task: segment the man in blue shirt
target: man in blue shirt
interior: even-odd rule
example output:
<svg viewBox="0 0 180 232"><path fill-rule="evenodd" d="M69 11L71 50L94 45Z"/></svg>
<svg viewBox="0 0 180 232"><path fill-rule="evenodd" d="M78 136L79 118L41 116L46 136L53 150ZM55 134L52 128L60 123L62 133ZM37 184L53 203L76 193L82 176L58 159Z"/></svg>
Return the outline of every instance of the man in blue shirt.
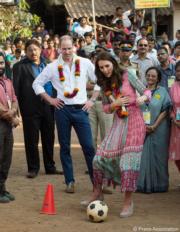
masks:
<svg viewBox="0 0 180 232"><path fill-rule="evenodd" d="M168 50L164 47L161 47L158 51L157 55L159 60L160 64L158 67L160 70L162 78L161 79L160 85L164 87L169 91L170 86L171 87L175 80L175 65L172 63L170 63L170 59L168 54Z"/></svg>
<svg viewBox="0 0 180 232"><path fill-rule="evenodd" d="M34 72L34 76L37 77L42 71L45 67L46 66L46 62L44 58L40 57L40 63L41 64L37 65L34 63L33 62L31 63L33 72ZM53 94L53 90L51 82L47 82L49 83L46 83L44 87L46 91L46 93L50 96L54 95Z"/></svg>

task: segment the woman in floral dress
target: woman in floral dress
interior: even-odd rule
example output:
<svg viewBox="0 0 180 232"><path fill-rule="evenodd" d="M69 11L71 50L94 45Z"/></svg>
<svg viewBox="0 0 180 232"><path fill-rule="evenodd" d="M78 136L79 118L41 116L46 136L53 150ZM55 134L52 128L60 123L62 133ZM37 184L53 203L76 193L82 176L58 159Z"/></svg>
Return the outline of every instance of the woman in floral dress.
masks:
<svg viewBox="0 0 180 232"><path fill-rule="evenodd" d="M145 126L141 112L137 103L143 103L150 98L150 91L147 91L141 82L136 78L136 70L131 69L122 73L115 59L109 53L102 53L97 57L96 66L96 75L98 80L97 82L101 89L104 96L103 105L104 110L106 113L110 113L114 112L114 119L112 127L107 135L98 149L93 161L94 175L94 189L93 194L87 203L97 199L103 199L102 189L101 187L103 183L117 185L121 185L121 191L124 192L124 200L122 212L120 213L120 217L127 217L133 215L133 207L132 194L136 189L136 184L140 167L141 156L145 134ZM136 98L136 90L143 96ZM121 107L125 105L125 109Z"/></svg>

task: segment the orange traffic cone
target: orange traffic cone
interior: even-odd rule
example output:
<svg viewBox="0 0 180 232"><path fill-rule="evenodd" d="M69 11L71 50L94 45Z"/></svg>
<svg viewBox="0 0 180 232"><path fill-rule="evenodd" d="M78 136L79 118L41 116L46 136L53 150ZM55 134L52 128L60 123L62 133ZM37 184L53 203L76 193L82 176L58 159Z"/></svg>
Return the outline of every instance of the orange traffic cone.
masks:
<svg viewBox="0 0 180 232"><path fill-rule="evenodd" d="M42 215L43 214L53 215L56 214L56 210L54 204L54 195L53 186L52 184L48 184L47 186L46 193L44 199L43 205L41 211Z"/></svg>

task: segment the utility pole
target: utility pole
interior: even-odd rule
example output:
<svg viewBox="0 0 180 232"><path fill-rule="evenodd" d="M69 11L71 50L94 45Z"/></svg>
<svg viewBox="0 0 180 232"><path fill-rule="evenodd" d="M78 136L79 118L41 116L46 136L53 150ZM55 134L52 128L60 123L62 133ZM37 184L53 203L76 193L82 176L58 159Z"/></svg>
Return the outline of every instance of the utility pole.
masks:
<svg viewBox="0 0 180 232"><path fill-rule="evenodd" d="M153 38L156 39L156 10L154 7L152 10L151 8L151 13L152 27Z"/></svg>

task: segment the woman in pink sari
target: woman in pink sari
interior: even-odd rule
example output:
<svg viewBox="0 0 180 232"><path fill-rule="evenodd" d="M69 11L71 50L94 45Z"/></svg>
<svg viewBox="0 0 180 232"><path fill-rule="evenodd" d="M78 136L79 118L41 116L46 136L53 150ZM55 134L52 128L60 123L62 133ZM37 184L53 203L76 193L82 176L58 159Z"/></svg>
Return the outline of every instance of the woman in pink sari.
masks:
<svg viewBox="0 0 180 232"><path fill-rule="evenodd" d="M180 62L179 60L176 64L175 68L176 74L176 80L172 87L171 86L170 92L171 100L172 98L173 108L171 114L172 124L171 129L170 146L169 150L170 156L170 160L176 161L175 162L175 163L180 173Z"/></svg>

